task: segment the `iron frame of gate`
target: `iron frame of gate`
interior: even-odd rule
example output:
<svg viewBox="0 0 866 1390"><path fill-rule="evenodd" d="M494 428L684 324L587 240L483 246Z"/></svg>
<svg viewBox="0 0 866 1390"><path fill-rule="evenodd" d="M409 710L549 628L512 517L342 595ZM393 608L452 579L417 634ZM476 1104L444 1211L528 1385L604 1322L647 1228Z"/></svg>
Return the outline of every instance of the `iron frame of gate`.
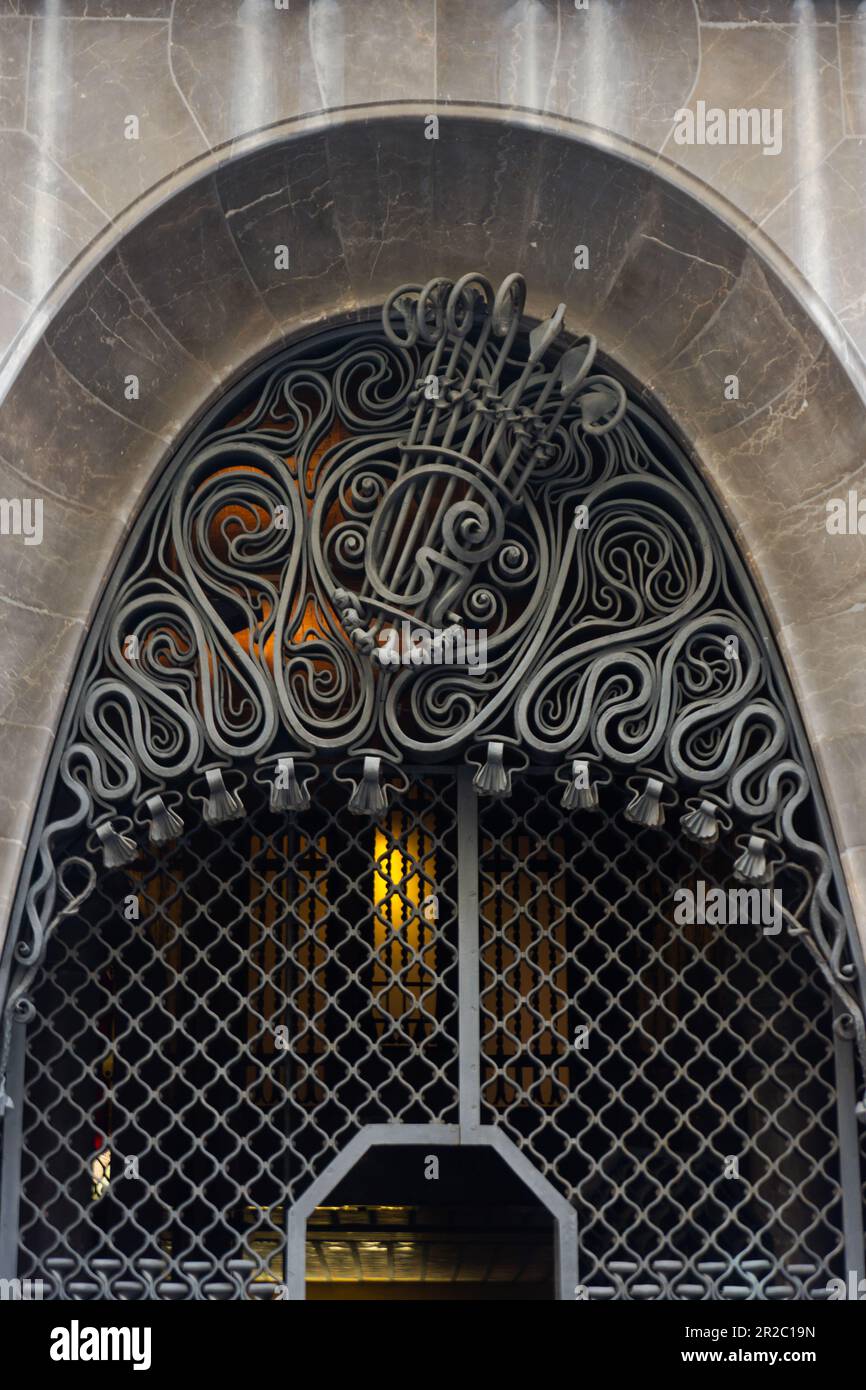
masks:
<svg viewBox="0 0 866 1390"><path fill-rule="evenodd" d="M372 1146L487 1146L494 1150L553 1217L555 1224L555 1287L559 1301L573 1298L578 1279L578 1239L577 1212L497 1125L481 1124L480 941L478 829L477 800L470 767L457 769L458 883L458 1069L459 1124L390 1124L364 1126L290 1208L287 1215L286 1283L290 1300L305 1299L306 1220Z"/></svg>
<svg viewBox="0 0 866 1390"><path fill-rule="evenodd" d="M306 1300L306 1239L308 1218L372 1147L486 1147L492 1149L552 1216L555 1233L555 1287L557 1301L573 1301L580 1286L578 1213L499 1124L481 1123L481 1085L482 1043L480 1025L481 970L479 825L478 800L472 784L472 768L457 767L454 772L457 798L457 871L458 1085L459 1123L392 1123L364 1125L286 1210L285 1284L289 1301ZM846 1269L864 1278L863 1222L860 1200L860 1157L855 1109L856 1099L854 1045L834 1028L834 1062L839 1163L839 1182ZM23 1137L23 1106L18 1103L8 1114L4 1128L0 1193L0 1278L17 1277L20 1175ZM14 1030L9 1072L10 1092L23 1097L27 1025L22 1022ZM448 771L442 767L418 766L417 773ZM833 1000L834 1019L842 1011L837 1001Z"/></svg>
<svg viewBox="0 0 866 1390"><path fill-rule="evenodd" d="M368 1148L380 1143L486 1144L493 1147L555 1217L558 1224L557 1297L572 1297L577 1278L577 1214L498 1127L480 1124L480 1073L478 912L477 887L469 888L469 875L459 873L459 1126L368 1126L361 1130L291 1209L288 1217L293 1250L303 1238L307 1214L335 1183ZM115 563L77 663L37 803L0 960L0 1001L5 1000L15 965L14 948L21 929L27 891L33 877L41 832L47 821L59 765L88 672L90 658L102 634L141 530L157 509L181 463L190 459L216 423L229 417L248 389L248 371L204 413L158 474ZM769 668L784 695L785 712L814 795L814 809L837 889L862 998L866 993L866 963L817 769L790 682L755 588L724 519L697 466L693 467L689 484L696 499L713 523L726 561L750 601L750 613L763 644ZM834 1029L834 1045L842 1210L846 1268L862 1279L866 1273L859 1136L855 1110L857 1100L855 1040ZM0 1181L0 1279L16 1276L23 1115L20 1102L3 1117ZM8 1093L19 1098L23 1095L27 1025L22 1019L14 1024L8 1062ZM477 808L469 774L458 791L463 804L472 804L472 845L460 843L462 860L471 852L477 876ZM296 341L311 349L333 336L334 324L316 333L300 332ZM377 310L362 313L353 325L339 325L340 333L359 333L380 315ZM670 420L665 427L686 458L694 461L688 446ZM287 353L284 346L255 370L260 376ZM651 423L652 417L633 404L631 409ZM834 996L834 1019L845 1012Z"/></svg>
<svg viewBox="0 0 866 1390"><path fill-rule="evenodd" d="M472 785L472 768L462 767L456 770L458 844L457 867L458 1086L459 1124L376 1124L363 1126L293 1204L288 1207L285 1281L290 1301L305 1300L306 1226L308 1217L372 1147L460 1146L492 1148L548 1211L555 1222L555 1286L558 1300L573 1299L578 1279L578 1224L576 1211L497 1124L481 1124L480 945L478 827L478 801ZM0 1278L15 1278L18 1258L20 1172L23 1140L23 1105L19 1102L8 1115L3 1132L0 1196ZM14 1030L9 1065L10 1093L23 1099L27 1025L22 1021Z"/></svg>
<svg viewBox="0 0 866 1390"><path fill-rule="evenodd" d="M458 1125L370 1125L360 1131L304 1193L288 1212L287 1261L286 1285L290 1301L305 1300L306 1223L312 1213L370 1149L377 1146L400 1147L488 1147L498 1154L552 1216L555 1224L555 1285L557 1301L574 1299L578 1280L578 1228L576 1211L536 1169L507 1135L495 1125L475 1125L462 1123ZM465 1099L461 1094L461 1115Z"/></svg>

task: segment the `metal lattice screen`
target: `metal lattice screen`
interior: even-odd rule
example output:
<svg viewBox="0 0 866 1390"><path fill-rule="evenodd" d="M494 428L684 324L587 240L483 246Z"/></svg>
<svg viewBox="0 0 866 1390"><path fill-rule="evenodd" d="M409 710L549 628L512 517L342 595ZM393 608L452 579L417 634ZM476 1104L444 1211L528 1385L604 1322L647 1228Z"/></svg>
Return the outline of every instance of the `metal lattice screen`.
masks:
<svg viewBox="0 0 866 1390"><path fill-rule="evenodd" d="M54 1295L81 1297L270 1297L284 1276L286 1209L364 1124L456 1122L458 1115L457 799L454 778L445 772L417 779L378 822L347 814L345 787L325 777L311 807L291 822L271 815L251 783L242 821L191 829L180 841L101 879L90 900L51 940L27 1042L19 1273L48 1280ZM842 1243L830 1005L802 942L754 928L677 925L672 912L673 891L702 878L726 886L735 851L718 846L700 852L674 833L638 829L622 820L625 788L609 787L596 814L568 816L559 805L561 790L547 772L516 777L508 798L478 800L483 1122L500 1125L579 1212L580 1278L594 1297L810 1297L840 1271ZM791 868L782 883L788 903L803 889Z"/></svg>
<svg viewBox="0 0 866 1390"><path fill-rule="evenodd" d="M251 784L244 793L247 815L223 827L200 826L121 873L103 874L82 912L54 936L35 997L36 1019L28 1035L19 1272L48 1280L52 1294L69 1297L270 1297L283 1276L286 1207L365 1123L449 1121L457 1118L455 811L452 780L428 778L415 782L378 823L347 815L345 787L327 779L301 823L271 816ZM126 915L131 901L139 903L139 918Z"/></svg>
<svg viewBox="0 0 866 1390"><path fill-rule="evenodd" d="M580 1279L593 1298L808 1298L841 1271L843 1247L830 1002L805 947L786 932L771 937L755 926L677 925L672 895L700 878L722 888L732 884L732 852L720 846L702 852L666 830L637 829L622 820L626 789L608 788L606 806L576 821L564 815L549 778L522 776L508 799L480 803L482 1104L484 1122L499 1124L578 1209ZM790 903L803 891L795 873L778 881ZM726 1161L734 1157L739 1176L726 1176Z"/></svg>

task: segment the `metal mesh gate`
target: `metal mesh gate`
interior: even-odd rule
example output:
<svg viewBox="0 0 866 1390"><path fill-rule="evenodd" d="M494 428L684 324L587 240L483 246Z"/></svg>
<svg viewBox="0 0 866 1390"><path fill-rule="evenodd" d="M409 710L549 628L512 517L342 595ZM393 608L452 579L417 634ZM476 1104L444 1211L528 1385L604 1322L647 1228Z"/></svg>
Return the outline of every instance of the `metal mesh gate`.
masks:
<svg viewBox="0 0 866 1390"><path fill-rule="evenodd" d="M347 815L344 788L329 779L311 807L289 825L247 791L245 820L193 830L174 846L102 879L83 910L52 939L28 1037L19 1268L21 1276L47 1278L57 1297L272 1297L284 1277L286 1209L364 1124L456 1123L458 1115L457 797L454 777L445 772L416 780L377 823ZM599 812L577 818L561 810L558 785L544 772L515 777L510 797L478 800L479 838L482 1122L501 1127L578 1210L580 1278L593 1298L818 1297L842 1262L831 1006L800 941L747 926L677 925L671 895L699 878L724 886L732 882L730 849L697 850L665 830L642 830L622 822L624 788L610 787Z"/></svg>
<svg viewBox="0 0 866 1390"><path fill-rule="evenodd" d="M270 1297L276 1283L303 1297L303 1225L338 1170L372 1142L491 1144L560 1223L559 1297L571 1297L578 1213L581 1279L595 1298L827 1297L827 1279L862 1272L855 1055L866 1065L862 957L812 759L761 607L711 498L671 437L599 362L595 338L562 339L564 305L527 333L523 278L511 274L497 290L477 273L394 290L381 318L299 340L236 387L191 434L143 507L93 626L53 753L0 966L0 1114L5 1112L0 1210L0 1273L50 1280L50 1292L85 1297ZM671 908L677 889L738 879L782 892L784 927L682 925ZM96 888L71 889L71 870L88 869Z"/></svg>
<svg viewBox="0 0 866 1390"><path fill-rule="evenodd" d="M54 937L36 995L37 1017L28 1035L20 1235L20 1275L43 1278L57 1296L117 1298L272 1297L283 1276L286 1206L364 1124L447 1121L457 1117L454 805L450 778L426 778L409 789L377 824L345 815L345 788L330 781L296 826L254 804L254 787L244 792L249 815L224 827L201 826L126 873L103 874L82 912Z"/></svg>
<svg viewBox="0 0 866 1390"><path fill-rule="evenodd" d="M823 1296L828 1278L841 1272L842 1242L831 1007L805 947L786 932L770 936L754 925L678 925L673 918L673 893L701 879L724 888L732 884L732 853L721 846L702 851L666 831L639 829L622 822L625 789L609 788L605 808L578 821L564 815L549 777L516 777L511 798L482 803L480 829L481 917L482 1104L484 1121L499 1124L578 1209L580 1278L593 1298L795 1298ZM780 879L788 901L796 901L797 884Z"/></svg>

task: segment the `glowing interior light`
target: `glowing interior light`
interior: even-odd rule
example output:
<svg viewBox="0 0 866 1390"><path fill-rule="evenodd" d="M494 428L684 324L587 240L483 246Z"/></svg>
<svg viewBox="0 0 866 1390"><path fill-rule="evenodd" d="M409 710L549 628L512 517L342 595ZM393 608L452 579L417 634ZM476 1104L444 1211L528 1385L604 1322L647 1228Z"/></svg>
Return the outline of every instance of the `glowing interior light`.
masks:
<svg viewBox="0 0 866 1390"><path fill-rule="evenodd" d="M408 830L404 811L393 811L386 829L377 826L375 833L375 866L373 882L375 971L378 1003L392 1019L406 1019L420 1003L424 1011L435 1016L435 991L432 987L436 968L435 927L429 907L435 882L436 865L432 836L426 833L428 820Z"/></svg>

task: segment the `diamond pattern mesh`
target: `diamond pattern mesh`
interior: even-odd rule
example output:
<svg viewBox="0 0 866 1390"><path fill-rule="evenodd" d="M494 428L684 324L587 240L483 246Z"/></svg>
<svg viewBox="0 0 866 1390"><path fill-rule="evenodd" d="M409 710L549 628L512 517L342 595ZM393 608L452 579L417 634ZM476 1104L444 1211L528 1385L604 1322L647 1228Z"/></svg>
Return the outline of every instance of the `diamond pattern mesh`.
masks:
<svg viewBox="0 0 866 1390"><path fill-rule="evenodd" d="M284 1274L285 1208L365 1123L457 1121L456 854L453 781L427 778L395 800L379 824L346 814L346 787L329 781L294 826L255 803L256 788L243 793L248 815L226 826L191 828L177 844L148 854L124 872L103 873L79 917L65 922L52 941L34 999L37 1016L28 1032L19 1273L47 1279L54 1296L114 1298L272 1297ZM127 913L137 897L139 920Z"/></svg>
<svg viewBox="0 0 866 1390"><path fill-rule="evenodd" d="M50 943L28 1032L19 1275L47 1280L53 1296L116 1298L268 1298L284 1278L286 1209L364 1124L457 1122L457 791L446 772L417 779L378 824L346 814L347 789L323 776L313 805L292 823L272 815L252 785L244 794L246 817L221 827L191 826L178 843L146 854L125 872L104 873L79 916L65 922ZM580 1278L591 1298L821 1298L829 1276L843 1274L831 1010L806 948L786 931L769 937L753 926L678 925L673 916L675 888L732 884L730 847L699 850L670 831L639 830L623 821L624 789L607 787L600 812L568 815L558 805L561 789L547 772L516 777L510 798L479 801L483 1122L500 1125L579 1212ZM775 881L792 910L804 886L794 870Z"/></svg>
<svg viewBox="0 0 866 1390"><path fill-rule="evenodd" d="M562 791L547 777L522 776L507 800L480 803L482 1034L482 1119L500 1125L578 1210L581 1279L591 1298L819 1298L843 1262L830 1003L804 946L786 932L765 936L759 927L676 925L673 890L704 882L726 888L733 884L730 849L701 850L665 830L639 829L622 820L625 791L608 787L601 811L566 817L557 803ZM795 906L803 885L794 873L776 878L786 908ZM726 1159L736 1158L739 1177L726 1176Z"/></svg>

